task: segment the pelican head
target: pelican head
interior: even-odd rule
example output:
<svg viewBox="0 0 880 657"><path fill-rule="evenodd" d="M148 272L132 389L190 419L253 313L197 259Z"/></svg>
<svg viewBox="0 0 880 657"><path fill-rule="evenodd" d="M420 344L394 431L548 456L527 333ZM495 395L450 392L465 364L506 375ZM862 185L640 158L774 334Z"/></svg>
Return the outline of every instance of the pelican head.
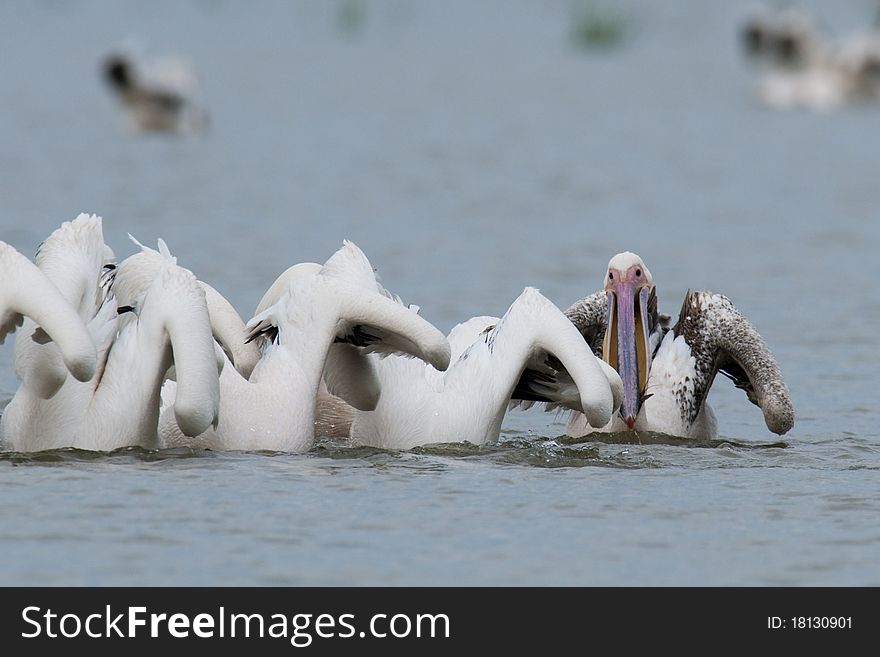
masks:
<svg viewBox="0 0 880 657"><path fill-rule="evenodd" d="M116 91L120 93L124 93L132 88L134 84L134 78L131 63L127 58L119 54L112 54L104 61L103 68L103 72L106 80L111 87Z"/></svg>
<svg viewBox="0 0 880 657"><path fill-rule="evenodd" d="M651 363L651 351L649 347L649 337L650 327L648 315L649 300L654 289L653 277L639 256L630 252L624 252L614 256L609 263L604 282L604 287L607 297L607 321L603 349L603 359L620 373L624 388L624 396L619 412L631 430L634 426L640 407L641 399L646 387Z"/></svg>
<svg viewBox="0 0 880 657"><path fill-rule="evenodd" d="M773 43L773 53L780 64L788 66L799 66L805 63L810 50L814 44L815 37L809 17L799 12L790 11L783 14Z"/></svg>
<svg viewBox="0 0 880 657"><path fill-rule="evenodd" d="M748 54L756 56L763 55L767 52L771 29L766 20L763 16L755 15L748 18L742 26L740 35L743 46Z"/></svg>

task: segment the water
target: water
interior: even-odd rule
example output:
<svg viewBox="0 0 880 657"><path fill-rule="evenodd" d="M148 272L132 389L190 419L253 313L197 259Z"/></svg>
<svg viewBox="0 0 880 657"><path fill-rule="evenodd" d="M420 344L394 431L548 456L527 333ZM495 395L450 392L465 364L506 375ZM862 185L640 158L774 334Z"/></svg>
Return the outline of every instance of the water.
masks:
<svg viewBox="0 0 880 657"><path fill-rule="evenodd" d="M4 91L0 137L0 237L28 254L62 221L88 209L105 217L105 236L121 258L132 252L126 232L146 242L163 236L182 263L223 292L246 317L275 276L292 262L326 259L346 237L362 246L388 286L444 331L473 314L501 314L526 284L537 286L561 306L597 289L610 255L627 248L641 254L657 281L662 311L676 313L687 288L711 288L728 294L771 344L789 383L799 417L782 448L764 426L760 412L724 379L711 394L724 441L693 447L644 437L643 444L561 441L566 418L536 410L509 413L500 444L479 449L453 445L397 454L325 442L306 455L119 452L108 456L66 450L42 455L0 454L0 584L339 584L880 585L880 497L876 335L880 306L875 270L880 247L879 108L864 106L832 114L770 113L753 100L755 73L742 61L734 35L740 10L725 2L627 3L627 35L621 47L593 53L571 43L569 2L365 2L353 20L333 2L238 2L70 3L57 0L0 7L0 78ZM214 124L208 137L182 140L128 135L96 71L107 50L134 37L151 53L181 52L199 64ZM829 28L844 33L871 19L871 2L815 4ZM8 400L17 388L9 344L0 349L0 397Z"/></svg>

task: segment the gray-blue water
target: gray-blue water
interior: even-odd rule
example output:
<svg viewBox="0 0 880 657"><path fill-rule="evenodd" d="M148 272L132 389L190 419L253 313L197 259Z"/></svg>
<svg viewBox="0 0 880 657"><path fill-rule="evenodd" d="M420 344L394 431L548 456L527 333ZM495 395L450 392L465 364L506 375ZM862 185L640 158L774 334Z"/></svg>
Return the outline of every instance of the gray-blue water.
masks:
<svg viewBox="0 0 880 657"><path fill-rule="evenodd" d="M727 2L626 2L624 42L598 52L573 44L571 2L421 2L408 0L317 2L44 2L0 4L0 237L29 255L52 229L83 210L104 215L105 236L121 258L134 251L124 234L151 242L163 236L183 264L224 293L246 317L279 271L298 261L324 261L347 237L362 246L388 286L444 331L474 314L501 314L525 285L535 285L561 306L598 288L609 256L626 249L640 253L656 278L663 311L675 313L687 288L711 288L729 295L766 337L787 378L799 416L785 447L773 447L759 410L726 380L718 380L710 398L727 443L714 446L559 441L566 419L536 410L508 414L500 445L479 449L443 448L404 453L357 450L326 441L307 455L153 453L0 455L0 584L367 584L880 585L880 434L877 427L880 220L880 107L864 106L827 114L770 112L754 100L756 72L741 59L735 32L741 10ZM151 54L186 54L200 69L213 124L207 137L183 139L130 135L97 74L99 60L108 50L134 37ZM825 25L839 34L869 24L874 2L814 3ZM17 387L9 343L0 349L0 394L5 402Z"/></svg>

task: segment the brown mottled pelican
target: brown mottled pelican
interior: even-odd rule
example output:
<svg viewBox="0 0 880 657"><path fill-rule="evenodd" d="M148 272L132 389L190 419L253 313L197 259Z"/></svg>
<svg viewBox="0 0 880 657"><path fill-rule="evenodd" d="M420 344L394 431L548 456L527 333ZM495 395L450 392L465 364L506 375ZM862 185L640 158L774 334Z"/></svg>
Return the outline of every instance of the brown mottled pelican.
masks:
<svg viewBox="0 0 880 657"><path fill-rule="evenodd" d="M605 431L645 430L692 438L714 438L717 434L717 421L705 399L718 371L731 378L763 412L766 425L773 433L784 434L792 428L795 417L792 402L778 365L764 341L747 319L722 295L701 291L687 293L676 325L670 328L670 317L658 314L656 290L651 274L638 255L625 252L612 257L605 274L604 290L577 301L565 312L592 348L620 373L624 388L623 401L618 415L604 427L591 426L582 415L575 413L568 425L570 435L581 436L596 430Z"/></svg>

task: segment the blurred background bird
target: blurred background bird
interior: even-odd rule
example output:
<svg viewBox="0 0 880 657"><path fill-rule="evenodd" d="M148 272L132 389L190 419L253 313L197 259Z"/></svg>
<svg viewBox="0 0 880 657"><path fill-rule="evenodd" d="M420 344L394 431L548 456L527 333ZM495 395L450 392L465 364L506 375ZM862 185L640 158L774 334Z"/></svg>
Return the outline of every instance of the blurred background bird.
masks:
<svg viewBox="0 0 880 657"><path fill-rule="evenodd" d="M740 40L747 55L756 63L762 65L764 72L757 86L757 94L762 103L774 109L807 109L824 111L880 98L880 36L876 21L869 27L841 37L826 34L817 28L823 22L805 9L760 7L752 9L740 27Z"/></svg>
<svg viewBox="0 0 880 657"><path fill-rule="evenodd" d="M207 130L209 123L208 115L201 98L201 89L194 67L190 62L179 58L165 58L151 62L140 62L132 55L119 50L105 57L101 67L103 77L126 111L130 127L136 131L182 134L200 133Z"/></svg>

